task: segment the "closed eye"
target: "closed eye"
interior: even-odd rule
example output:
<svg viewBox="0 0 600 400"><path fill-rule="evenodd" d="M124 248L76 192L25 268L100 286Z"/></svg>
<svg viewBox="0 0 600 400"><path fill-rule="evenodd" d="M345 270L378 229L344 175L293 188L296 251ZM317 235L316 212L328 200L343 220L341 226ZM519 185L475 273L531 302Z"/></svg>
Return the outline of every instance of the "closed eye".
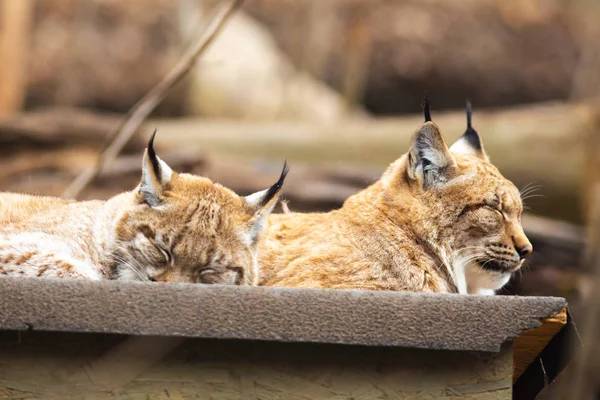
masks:
<svg viewBox="0 0 600 400"><path fill-rule="evenodd" d="M201 270L200 273L201 277L203 275L215 273L218 272L215 269L211 268L205 268Z"/></svg>
<svg viewBox="0 0 600 400"><path fill-rule="evenodd" d="M481 206L491 210L493 211L502 212L496 206L486 203L485 203L481 205Z"/></svg>
<svg viewBox="0 0 600 400"><path fill-rule="evenodd" d="M503 219L506 219L506 217L504 213L497 207L493 205L489 204L484 204L484 207L499 214Z"/></svg>
<svg viewBox="0 0 600 400"><path fill-rule="evenodd" d="M166 263L170 265L172 261L173 258L172 255L169 250L165 249L161 247L156 244L154 244L154 245L158 251L160 251L163 256L165 257Z"/></svg>
<svg viewBox="0 0 600 400"><path fill-rule="evenodd" d="M504 215L500 209L496 206L492 204L488 203L477 203L479 204L474 204L465 206L461 211L459 215L460 218L468 212L478 210L476 209L486 208L492 211L499 213L504 219Z"/></svg>
<svg viewBox="0 0 600 400"><path fill-rule="evenodd" d="M240 285L244 283L244 269L240 267L232 267L228 266L226 267L219 267L215 268L211 267L207 267L202 269L199 274L204 283L220 283L233 284Z"/></svg>

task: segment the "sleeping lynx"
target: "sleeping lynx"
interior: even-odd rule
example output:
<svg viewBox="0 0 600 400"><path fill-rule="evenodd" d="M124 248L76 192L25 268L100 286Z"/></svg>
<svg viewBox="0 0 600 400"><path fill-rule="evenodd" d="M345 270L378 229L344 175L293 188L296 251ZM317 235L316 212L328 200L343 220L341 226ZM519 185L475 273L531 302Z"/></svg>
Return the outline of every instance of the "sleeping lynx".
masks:
<svg viewBox="0 0 600 400"><path fill-rule="evenodd" d="M512 273L520 268L524 259L532 252L532 247L521 226L522 203L519 192L489 161L478 134L471 126L470 105L467 111L468 128L461 138L448 149L438 128L431 120L429 106L425 100L425 122L414 134L408 153L390 165L379 181L348 199L341 209L326 213L288 213L269 216L264 239L259 247L259 262L261 266L261 285L299 287L341 288L492 294L507 283Z"/></svg>
<svg viewBox="0 0 600 400"><path fill-rule="evenodd" d="M156 155L153 149L154 134L143 157L141 184L134 190L120 194L106 201L77 202L55 198L5 193L0 195L0 274L18 276L79 278L96 280L111 279L205 283L246 284L257 284L257 244L266 216L270 213L280 196L287 169L285 165L278 182L266 190L242 198L230 190L205 178L187 174L178 174Z"/></svg>

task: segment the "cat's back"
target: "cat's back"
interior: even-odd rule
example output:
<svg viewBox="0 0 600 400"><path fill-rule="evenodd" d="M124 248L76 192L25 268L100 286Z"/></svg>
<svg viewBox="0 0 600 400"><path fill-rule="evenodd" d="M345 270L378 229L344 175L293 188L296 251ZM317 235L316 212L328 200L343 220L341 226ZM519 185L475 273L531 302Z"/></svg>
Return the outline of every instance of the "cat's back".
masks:
<svg viewBox="0 0 600 400"><path fill-rule="evenodd" d="M101 272L93 266L89 256L92 242L89 228L85 230L87 221L93 218L94 213L87 204L81 207L82 203L58 198L10 193L0 193L0 275L7 275L23 277L44 277L59 278L63 277L98 280L103 278Z"/></svg>
<svg viewBox="0 0 600 400"><path fill-rule="evenodd" d="M80 202L56 197L28 195L9 193L0 193L0 232L9 233L36 231L63 236L74 236L75 241L82 231L86 231L93 223L105 202L97 200Z"/></svg>
<svg viewBox="0 0 600 400"><path fill-rule="evenodd" d="M28 219L35 215L48 213L75 202L72 200L68 200L55 197L30 195L4 192L0 194L0 224L4 226L8 224L17 223Z"/></svg>
<svg viewBox="0 0 600 400"><path fill-rule="evenodd" d="M292 286L288 279L280 280L279 275L298 278L307 274L313 264L319 261L324 262L330 253L347 252L347 248L341 249L340 244L342 238L348 230L344 225L345 221L339 217L338 210L325 213L293 213L275 214L268 217L263 238L259 243L260 284L275 286ZM313 258L315 249L321 249L317 260ZM314 287L324 287L328 285L315 285Z"/></svg>
<svg viewBox="0 0 600 400"><path fill-rule="evenodd" d="M273 245L288 241L296 241L306 237L308 232L314 234L321 230L330 233L332 228L338 224L338 219L336 211L324 213L295 213L291 212L280 214L273 214L268 217L264 237L263 244L268 244L271 240Z"/></svg>

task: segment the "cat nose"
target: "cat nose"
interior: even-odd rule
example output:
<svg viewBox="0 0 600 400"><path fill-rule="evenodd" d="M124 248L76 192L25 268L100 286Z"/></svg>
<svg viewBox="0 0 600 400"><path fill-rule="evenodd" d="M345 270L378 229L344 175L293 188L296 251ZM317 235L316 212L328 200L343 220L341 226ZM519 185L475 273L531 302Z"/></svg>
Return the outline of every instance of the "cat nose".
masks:
<svg viewBox="0 0 600 400"><path fill-rule="evenodd" d="M516 248L517 251L521 260L525 259L528 256L532 253L533 249L532 245L529 243L528 243Z"/></svg>

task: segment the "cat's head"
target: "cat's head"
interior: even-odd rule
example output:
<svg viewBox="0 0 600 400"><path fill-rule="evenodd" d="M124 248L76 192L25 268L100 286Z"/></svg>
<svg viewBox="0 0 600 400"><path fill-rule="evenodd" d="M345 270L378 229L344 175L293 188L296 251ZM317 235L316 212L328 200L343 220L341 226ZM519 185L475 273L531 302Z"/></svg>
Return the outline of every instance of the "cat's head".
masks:
<svg viewBox="0 0 600 400"><path fill-rule="evenodd" d="M437 125L432 121L428 103L424 101L425 121L413 135L409 152L391 166L383 179L384 185L394 201L403 201L408 191L412 209L411 216L446 264L452 265L455 269L464 271L469 291L481 292L498 289L507 283L512 273L520 268L524 260L532 251L532 245L524 233L521 223L523 206L519 190L492 165L484 149L480 136L471 124L471 107L467 104L467 130L450 148L446 145Z"/></svg>
<svg viewBox="0 0 600 400"><path fill-rule="evenodd" d="M258 279L257 244L266 218L278 201L288 169L285 164L279 180L268 189L244 197L206 178L184 173L176 173L162 160L157 156L153 148L153 135L144 154L141 184L135 189L133 205L122 213L115 230L115 254L117 273L124 279L177 282L256 285Z"/></svg>

